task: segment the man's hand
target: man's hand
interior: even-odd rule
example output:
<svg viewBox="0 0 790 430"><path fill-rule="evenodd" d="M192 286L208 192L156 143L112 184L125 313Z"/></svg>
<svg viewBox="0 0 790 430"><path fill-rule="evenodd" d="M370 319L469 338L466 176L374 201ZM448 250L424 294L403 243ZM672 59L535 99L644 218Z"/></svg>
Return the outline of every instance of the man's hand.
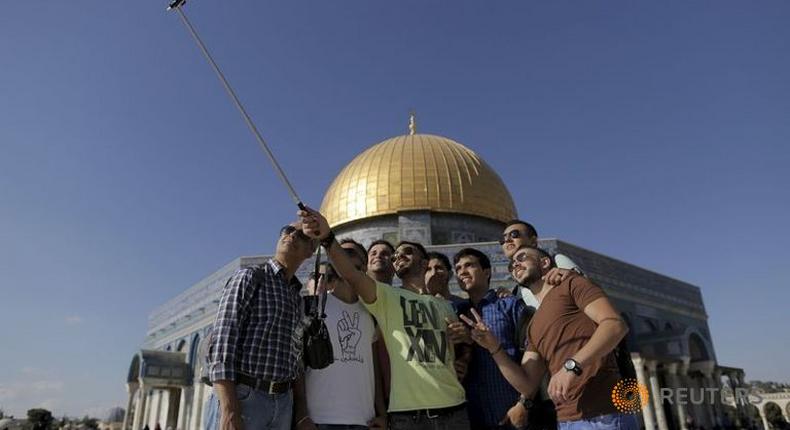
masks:
<svg viewBox="0 0 790 430"><path fill-rule="evenodd" d="M448 318L444 318L447 324L447 334L449 339L451 343L455 344L462 343L471 344L472 342L470 335L470 331L463 322L457 320L453 321Z"/></svg>
<svg viewBox="0 0 790 430"><path fill-rule="evenodd" d="M329 235L330 229L326 218L317 211L306 206L305 210L300 210L296 213L302 224L302 231L309 237L324 239Z"/></svg>
<svg viewBox="0 0 790 430"><path fill-rule="evenodd" d="M513 291L509 288L501 287L496 290L496 294L498 298L503 298L513 296Z"/></svg>
<svg viewBox="0 0 790 430"><path fill-rule="evenodd" d="M562 369L561 369L551 377L547 390L549 395L556 405L568 400L569 388L573 379L578 377L575 373Z"/></svg>
<svg viewBox="0 0 790 430"><path fill-rule="evenodd" d="M472 328L471 335L472 340L481 346L487 349L492 354L496 352L500 349L500 344L498 339L490 330L486 324L482 320L481 316L477 313L475 309L470 309L476 321L473 321L464 315L460 315L461 319Z"/></svg>
<svg viewBox="0 0 790 430"><path fill-rule="evenodd" d="M243 430L243 422L241 416L241 412L240 408L237 403L236 407L227 406L223 406L221 403L220 408L220 430Z"/></svg>
<svg viewBox="0 0 790 430"><path fill-rule="evenodd" d="M297 430L317 430L317 427L310 417L305 417L296 423L295 428Z"/></svg>
<svg viewBox="0 0 790 430"><path fill-rule="evenodd" d="M543 276L542 275L542 280L545 280L549 284L554 286L558 285L568 277L572 272L571 270L557 268L553 268Z"/></svg>
<svg viewBox="0 0 790 430"><path fill-rule="evenodd" d="M236 395L236 386L233 382L226 380L219 380L214 382L214 391L219 401L219 406L220 420L219 424L220 430L243 430L243 422L241 414L241 406Z"/></svg>
<svg viewBox="0 0 790 430"><path fill-rule="evenodd" d="M520 402L518 402L508 410L505 417L500 421L499 426L506 426L510 425L517 429L525 429L527 425L528 411Z"/></svg>
<svg viewBox="0 0 790 430"><path fill-rule="evenodd" d="M379 429L386 430L387 428L387 417L385 416L376 416L368 422L368 428L371 429Z"/></svg>

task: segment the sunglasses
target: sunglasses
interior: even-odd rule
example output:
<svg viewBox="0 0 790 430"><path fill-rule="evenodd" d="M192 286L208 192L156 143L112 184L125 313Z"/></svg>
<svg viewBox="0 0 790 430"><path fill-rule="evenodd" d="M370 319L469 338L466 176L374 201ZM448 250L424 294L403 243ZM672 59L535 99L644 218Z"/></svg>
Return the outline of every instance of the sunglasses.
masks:
<svg viewBox="0 0 790 430"><path fill-rule="evenodd" d="M312 239L305 235L303 231L291 225L287 225L282 227L280 231L280 236L286 235L290 236L296 231L296 238L309 243Z"/></svg>
<svg viewBox="0 0 790 430"><path fill-rule="evenodd" d="M524 237L524 233L523 233L519 230L515 229L517 230L512 230L508 232L504 233L502 239L499 240L500 245L502 245L509 240L513 240L518 239L522 237Z"/></svg>
<svg viewBox="0 0 790 430"><path fill-rule="evenodd" d="M540 263L542 257L538 257L531 255L526 252L522 252L517 254L513 256L513 260L509 263L508 268L509 271L513 271L515 263L525 263L528 259Z"/></svg>
<svg viewBox="0 0 790 430"><path fill-rule="evenodd" d="M410 256L414 255L418 251L413 247L406 246L399 248L390 258L390 260L394 263L401 255Z"/></svg>

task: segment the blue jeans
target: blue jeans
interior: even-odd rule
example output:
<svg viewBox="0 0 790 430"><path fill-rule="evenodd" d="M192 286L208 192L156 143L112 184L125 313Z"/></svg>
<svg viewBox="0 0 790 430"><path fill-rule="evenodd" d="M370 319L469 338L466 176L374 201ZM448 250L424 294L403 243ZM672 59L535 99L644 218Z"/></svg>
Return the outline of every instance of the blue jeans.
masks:
<svg viewBox="0 0 790 430"><path fill-rule="evenodd" d="M293 397L291 390L281 394L269 394L263 391L253 389L247 385L236 384L236 395L241 407L241 415L244 429L253 430L291 430ZM221 419L219 400L212 391L206 405L204 420L206 430L219 430Z"/></svg>
<svg viewBox="0 0 790 430"><path fill-rule="evenodd" d="M572 421L563 421L558 423L559 430L639 430L639 426L635 415L614 413L591 418Z"/></svg>

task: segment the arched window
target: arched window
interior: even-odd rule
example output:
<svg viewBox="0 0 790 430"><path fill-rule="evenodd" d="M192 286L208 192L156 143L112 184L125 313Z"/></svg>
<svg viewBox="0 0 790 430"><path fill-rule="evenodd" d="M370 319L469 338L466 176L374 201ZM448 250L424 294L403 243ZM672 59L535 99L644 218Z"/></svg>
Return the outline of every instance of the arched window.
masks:
<svg viewBox="0 0 790 430"><path fill-rule="evenodd" d="M764 407L764 412L766 419L771 426L776 429L786 428L787 423L782 414L782 411L778 404L772 402L768 402Z"/></svg>
<svg viewBox="0 0 790 430"><path fill-rule="evenodd" d="M140 374L140 354L135 354L130 365L129 371L127 379L127 383L133 383L138 381Z"/></svg>
<svg viewBox="0 0 790 430"><path fill-rule="evenodd" d="M648 318L643 317L639 317L637 320L638 325L636 330L640 333L654 333L658 331L658 325L652 320Z"/></svg>
<svg viewBox="0 0 790 430"><path fill-rule="evenodd" d="M190 350L188 358L188 363L194 368L198 359L197 355L198 355L200 341L201 339L200 335L196 333L193 336L190 345Z"/></svg>
<svg viewBox="0 0 790 430"><path fill-rule="evenodd" d="M697 333L692 333L689 338L689 355L692 362L697 361L706 361L710 359L705 343L701 337Z"/></svg>

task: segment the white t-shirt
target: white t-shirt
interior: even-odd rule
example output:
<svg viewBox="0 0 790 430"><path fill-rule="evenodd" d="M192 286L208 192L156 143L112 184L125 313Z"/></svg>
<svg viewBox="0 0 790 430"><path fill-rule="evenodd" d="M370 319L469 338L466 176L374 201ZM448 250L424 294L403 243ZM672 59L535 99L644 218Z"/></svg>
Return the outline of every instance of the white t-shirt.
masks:
<svg viewBox="0 0 790 430"><path fill-rule="evenodd" d="M372 318L359 300L352 304L345 303L328 293L325 320L332 344L334 355L334 362L325 369L306 369L305 384L308 412L313 422L319 424L366 425L375 415L375 383L372 344L375 338L375 326Z"/></svg>

